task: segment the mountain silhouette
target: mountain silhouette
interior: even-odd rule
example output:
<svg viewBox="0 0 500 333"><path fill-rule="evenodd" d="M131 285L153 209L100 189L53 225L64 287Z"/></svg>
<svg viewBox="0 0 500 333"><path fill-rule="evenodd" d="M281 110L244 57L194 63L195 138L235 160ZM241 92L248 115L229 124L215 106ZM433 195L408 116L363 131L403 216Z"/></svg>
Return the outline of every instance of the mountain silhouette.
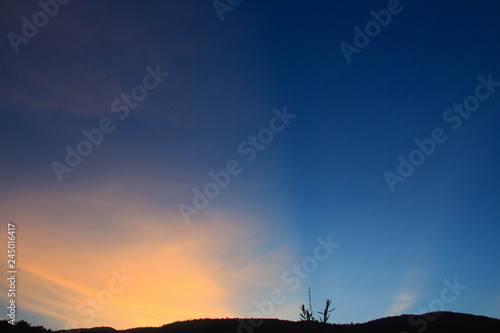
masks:
<svg viewBox="0 0 500 333"><path fill-rule="evenodd" d="M247 319L202 319L176 322L159 327L147 327L118 330L108 327L100 327L84 329L51 331L39 326L33 327L24 322L15 326L11 325L5 320L0 322L0 332L39 333L53 332L58 333L195 333L275 333L279 332L302 333L314 332L319 333L443 333L459 333L463 332L478 333L485 333L500 332L500 319L461 313L445 312L434 312L421 315L404 315L382 318L359 324L326 324L318 322L293 321L274 319L253 319L253 327Z"/></svg>

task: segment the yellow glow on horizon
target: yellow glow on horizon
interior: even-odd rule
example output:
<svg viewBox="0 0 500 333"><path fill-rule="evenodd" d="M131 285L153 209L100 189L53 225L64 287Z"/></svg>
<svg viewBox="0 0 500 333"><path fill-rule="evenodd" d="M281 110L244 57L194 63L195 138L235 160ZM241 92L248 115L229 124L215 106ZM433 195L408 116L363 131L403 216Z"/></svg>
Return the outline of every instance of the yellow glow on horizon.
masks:
<svg viewBox="0 0 500 333"><path fill-rule="evenodd" d="M252 253L255 249L255 238L248 224L211 215L201 223L187 226L180 215L163 208L127 198L105 188L93 193L51 193L25 192L0 205L0 209L9 213L7 217L18 225L19 292L18 301L23 310L49 317L61 324L56 328L110 326L119 329L143 326L160 326L174 321L198 318L216 318L242 315L235 312L234 304L246 296L242 292L250 281L241 278L242 273L258 277L273 264L256 265ZM86 226L82 225L90 216L96 218ZM119 279L123 269L129 278ZM97 301L92 305L87 301L93 298ZM280 256L274 255L271 260L279 260ZM250 303L252 295L247 295Z"/></svg>

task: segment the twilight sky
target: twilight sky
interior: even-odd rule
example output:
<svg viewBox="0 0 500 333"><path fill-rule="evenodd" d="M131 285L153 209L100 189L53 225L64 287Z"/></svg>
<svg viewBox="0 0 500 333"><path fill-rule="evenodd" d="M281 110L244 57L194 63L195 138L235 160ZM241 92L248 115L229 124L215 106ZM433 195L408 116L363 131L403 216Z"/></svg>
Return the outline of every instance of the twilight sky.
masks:
<svg viewBox="0 0 500 333"><path fill-rule="evenodd" d="M5 0L0 3L1 50L0 73L0 205L2 252L1 270L6 271L6 233L9 220L17 225L17 261L19 270L16 294L18 318L51 328L109 326L120 328L155 326L189 318L268 317L297 320L300 305L307 302L307 287L311 286L313 309L322 310L326 298L334 300L333 323L363 322L389 315L445 310L500 317L500 172L500 46L500 4L495 0L467 1L228 1L40 1ZM0 303L8 304L6 279L0 285Z"/></svg>

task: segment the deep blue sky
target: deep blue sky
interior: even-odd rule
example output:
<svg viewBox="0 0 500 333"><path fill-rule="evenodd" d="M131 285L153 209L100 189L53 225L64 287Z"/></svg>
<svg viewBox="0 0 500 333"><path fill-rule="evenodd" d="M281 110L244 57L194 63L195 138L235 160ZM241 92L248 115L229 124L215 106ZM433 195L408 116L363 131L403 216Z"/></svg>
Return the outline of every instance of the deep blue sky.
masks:
<svg viewBox="0 0 500 333"><path fill-rule="evenodd" d="M500 300L499 271L500 198L499 165L500 86L456 129L442 118L445 111L476 92L480 76L500 82L499 13L498 1L400 1L400 11L348 64L339 46L343 42L354 45L355 27L363 29L373 18L369 12L387 9L388 1L246 1L224 13L222 22L210 1L72 1L61 8L16 54L7 36L11 32L20 35L23 15L30 20L40 8L35 1L3 1L0 7L1 44L0 81L0 217L18 223L20 272L19 309L22 318L57 329L72 321L79 326L108 325L121 328L203 317L247 316L256 309L252 302L264 300L275 287L286 291L287 301L277 306L271 317L298 320L299 305L307 302L307 286L311 286L315 310L320 310L326 298L334 299L333 322L361 322L389 315L419 312L440 296L447 278L468 286L445 310L499 317ZM50 163L64 162L67 145L74 148L84 137L80 131L97 128L102 118L109 118L116 128L60 183ZM235 159L243 170L187 225L178 208L181 203L192 205L194 190L211 181L209 172L222 170ZM435 128L441 128L448 138L402 183L396 183L392 192L383 174L387 171L397 174L399 154L408 160L417 140L428 139ZM123 267L136 274L137 278L89 321L74 309L107 285L112 270ZM284 272L313 254L318 238L329 235L341 246L292 292L281 277ZM147 67L156 68L170 73L124 121L111 111L110 103L143 82ZM238 151L239 144L260 132L283 107L296 117L249 163ZM139 298L154 308L143 313L135 308ZM53 293L38 293L44 282ZM1 299L8 302L4 284ZM183 303L186 297L198 306Z"/></svg>

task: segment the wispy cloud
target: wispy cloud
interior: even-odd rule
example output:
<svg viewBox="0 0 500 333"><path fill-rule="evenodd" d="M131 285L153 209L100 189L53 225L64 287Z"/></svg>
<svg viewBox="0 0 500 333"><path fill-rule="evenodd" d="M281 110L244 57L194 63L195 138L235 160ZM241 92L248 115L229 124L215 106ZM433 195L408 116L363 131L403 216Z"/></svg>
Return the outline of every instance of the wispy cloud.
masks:
<svg viewBox="0 0 500 333"><path fill-rule="evenodd" d="M419 297L419 292L422 287L422 283L426 274L426 270L424 268L415 266L409 266L406 271L404 278L398 291L392 299L391 304L385 315L387 316L398 315L403 313L416 303Z"/></svg>
<svg viewBox="0 0 500 333"><path fill-rule="evenodd" d="M397 295L393 298L391 307L389 309L386 314L388 316L397 315L402 313L412 306L415 302L417 298L415 294L408 293L402 292Z"/></svg>

